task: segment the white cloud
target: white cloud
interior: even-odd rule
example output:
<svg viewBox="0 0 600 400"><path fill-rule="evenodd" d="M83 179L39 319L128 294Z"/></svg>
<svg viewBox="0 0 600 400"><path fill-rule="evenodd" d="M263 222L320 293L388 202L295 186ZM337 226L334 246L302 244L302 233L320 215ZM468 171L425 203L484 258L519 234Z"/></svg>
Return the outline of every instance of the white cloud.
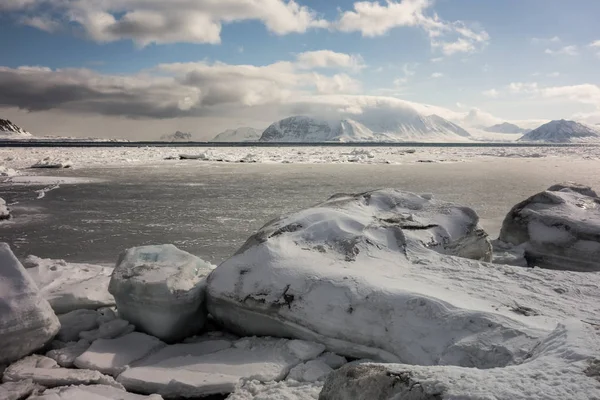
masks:
<svg viewBox="0 0 600 400"><path fill-rule="evenodd" d="M357 71L365 67L364 61L360 55L353 55L326 50L321 50L317 51L310 51L301 53L297 55L297 62L300 67L309 69L318 68L332 68L347 69Z"/></svg>
<svg viewBox="0 0 600 400"><path fill-rule="evenodd" d="M336 29L345 32L360 32L363 36L370 37L382 36L397 27L420 27L429 35L432 47L441 48L445 56L460 52L472 52L486 45L489 40L489 34L483 30L476 31L469 28L461 21L450 22L444 21L435 14L426 16L426 11L433 6L433 2L429 0L408 0L398 1L388 0L383 5L378 1L362 1L354 3L354 10L342 12L339 19L332 26ZM443 37L454 37L454 39L442 40Z"/></svg>
<svg viewBox="0 0 600 400"><path fill-rule="evenodd" d="M600 48L600 40L597 40L589 44L589 47L596 47Z"/></svg>
<svg viewBox="0 0 600 400"><path fill-rule="evenodd" d="M557 36L553 36L555 37L545 38L537 38L535 37L531 39L531 43L535 45L542 44L550 44L557 43L561 42L561 39Z"/></svg>
<svg viewBox="0 0 600 400"><path fill-rule="evenodd" d="M561 48L557 50L553 50L548 48L545 51L546 54L553 55L558 55L575 56L579 55L578 49L577 46L573 45L569 45Z"/></svg>
<svg viewBox="0 0 600 400"><path fill-rule="evenodd" d="M444 76L444 74L439 72L436 72L432 73L431 77L434 78L440 78Z"/></svg>
<svg viewBox="0 0 600 400"><path fill-rule="evenodd" d="M538 92L539 88L538 89L538 84L535 82L513 82L508 85L508 88L511 93L516 94L521 93L530 94Z"/></svg>
<svg viewBox="0 0 600 400"><path fill-rule="evenodd" d="M582 84L578 85L551 87L542 88L541 93L544 97L551 98L555 98L568 99L568 100L580 103L593 105L600 109L600 86L592 84Z"/></svg>
<svg viewBox="0 0 600 400"><path fill-rule="evenodd" d="M438 63L444 60L444 58L442 57L434 57L436 58L431 58L430 62L431 61L433 63Z"/></svg>
<svg viewBox="0 0 600 400"><path fill-rule="evenodd" d="M37 28L38 29L50 33L58 31L63 27L59 22L48 17L35 16L33 17L24 17L19 20L21 24Z"/></svg>
<svg viewBox="0 0 600 400"><path fill-rule="evenodd" d="M482 92L483 95L487 97L493 98L497 98L499 96L499 92L496 89L492 88L493 89L486 90Z"/></svg>

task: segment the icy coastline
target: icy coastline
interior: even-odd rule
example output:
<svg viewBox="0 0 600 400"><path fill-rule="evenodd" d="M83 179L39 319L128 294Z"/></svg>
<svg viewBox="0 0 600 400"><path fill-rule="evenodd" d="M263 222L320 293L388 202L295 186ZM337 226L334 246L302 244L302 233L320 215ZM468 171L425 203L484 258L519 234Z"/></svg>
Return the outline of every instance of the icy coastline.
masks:
<svg viewBox="0 0 600 400"><path fill-rule="evenodd" d="M600 200L592 189L569 183L554 186L508 212L503 242L492 242L480 226L475 210L426 196L392 189L337 195L318 205L269 222L246 242L233 256L215 268L199 258L168 245L133 248L122 254L114 268L41 259L33 256L19 262L6 244L1 248L0 338L14 338L0 341L2 357L0 399L176 399L218 395L232 399L468 399L600 399L600 302L600 271L569 267L575 256L565 251L565 232L587 243L593 261L600 227ZM528 254L539 254L541 243L546 258L555 255L549 270ZM542 203L546 213L521 211ZM524 223L527 234L518 233ZM544 223L555 230L539 228Z"/></svg>

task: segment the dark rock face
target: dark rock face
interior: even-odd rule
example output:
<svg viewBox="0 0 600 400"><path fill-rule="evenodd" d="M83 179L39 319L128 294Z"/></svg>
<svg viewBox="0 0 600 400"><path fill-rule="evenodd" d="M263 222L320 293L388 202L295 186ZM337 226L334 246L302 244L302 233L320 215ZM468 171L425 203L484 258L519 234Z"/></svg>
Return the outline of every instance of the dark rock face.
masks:
<svg viewBox="0 0 600 400"><path fill-rule="evenodd" d="M538 266L544 268L584 271L600 271L600 199L590 187L575 183L562 183L551 186L548 190L535 195L514 206L505 218L500 234L499 239L514 246L524 246L525 256L529 266Z"/></svg>
<svg viewBox="0 0 600 400"><path fill-rule="evenodd" d="M5 119L0 119L0 133L5 133L21 135L25 135L29 136L31 134L13 123L9 120Z"/></svg>

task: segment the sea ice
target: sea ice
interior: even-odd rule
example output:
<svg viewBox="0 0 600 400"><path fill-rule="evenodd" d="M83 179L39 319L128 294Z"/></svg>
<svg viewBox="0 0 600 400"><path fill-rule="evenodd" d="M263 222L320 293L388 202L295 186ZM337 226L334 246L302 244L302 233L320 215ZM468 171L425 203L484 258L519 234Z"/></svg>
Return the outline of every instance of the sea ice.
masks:
<svg viewBox="0 0 600 400"><path fill-rule="evenodd" d="M284 379L293 367L307 360L299 357L318 355L324 346L318 344L292 340L269 338L242 338L232 344L228 341L218 340L168 346L133 365L116 379L129 390L142 393L158 393L166 397L197 397L213 394L233 392L237 384L243 379L254 379L264 382Z"/></svg>
<svg viewBox="0 0 600 400"><path fill-rule="evenodd" d="M31 379L29 379L16 382L9 382L0 384L0 400L20 400L28 398L33 392L39 388Z"/></svg>
<svg viewBox="0 0 600 400"><path fill-rule="evenodd" d="M140 359L166 345L157 338L138 332L133 332L115 339L99 339L93 342L89 348L73 362L78 368L96 370L104 374L111 375L116 377L122 372L133 362Z"/></svg>
<svg viewBox="0 0 600 400"><path fill-rule="evenodd" d="M61 328L55 339L65 342L77 341L79 338L79 334L84 331L95 330L99 325L98 321L99 314L96 310L81 309L57 316L61 324Z"/></svg>
<svg viewBox="0 0 600 400"><path fill-rule="evenodd" d="M33 278L43 295L49 302L57 314L64 314L74 310L83 309L97 309L102 307L114 305L115 301L108 291L108 285L112 268L88 264L67 263L63 260L42 259L34 256L28 256L24 263L28 272Z"/></svg>
<svg viewBox="0 0 600 400"><path fill-rule="evenodd" d="M128 320L140 330L169 342L175 342L199 332L202 328L206 319L205 300L205 278L213 269L212 265L191 254L178 249L173 244L130 248L121 255L111 277L109 290L115 297L120 317Z"/></svg>
<svg viewBox="0 0 600 400"><path fill-rule="evenodd" d="M85 352L90 346L90 342L82 339L76 342L69 342L65 344L46 353L46 357L50 358L56 361L59 366L66 368L72 368L74 365L75 359ZM58 342L54 342L51 344L55 344Z"/></svg>
<svg viewBox="0 0 600 400"><path fill-rule="evenodd" d="M34 281L14 255L7 243L0 243L0 365L9 363L27 355L41 348L51 341L60 329L60 323L49 304L41 295Z"/></svg>
<svg viewBox="0 0 600 400"><path fill-rule="evenodd" d="M131 333L135 330L135 326L129 323L129 321L117 318L101 324L98 329L87 331L80 332L79 337L90 342L100 339L111 339Z"/></svg>
<svg viewBox="0 0 600 400"><path fill-rule="evenodd" d="M86 386L76 386L60 387L46 390L39 396L30 397L28 400L162 400L161 395L154 395L148 396L129 393L115 387L104 385L90 385Z"/></svg>
<svg viewBox="0 0 600 400"><path fill-rule="evenodd" d="M73 163L69 160L54 159L49 157L47 157L30 166L33 168L47 168L52 169L69 168L73 166Z"/></svg>
<svg viewBox="0 0 600 400"><path fill-rule="evenodd" d="M500 368L486 369L465 368L453 366L440 366L432 367L395 364L375 364L347 365L329 375L319 396L319 400L343 400L366 399L390 400L397 399L430 400L444 399L493 400L553 400L557 399L584 400L600 399L600 381L598 371L594 372L594 366L599 364L600 339L593 326L583 324L579 321L573 320L560 325L537 345L525 362Z"/></svg>
<svg viewBox="0 0 600 400"><path fill-rule="evenodd" d="M318 400L323 384L322 382L308 383L293 381L269 382L262 382L255 380L243 381L228 398L227 396L227 400Z"/></svg>
<svg viewBox="0 0 600 400"><path fill-rule="evenodd" d="M333 369L321 360L311 360L304 363L298 365L291 369L286 379L289 380L293 380L301 382L315 382L321 380L327 376Z"/></svg>
<svg viewBox="0 0 600 400"><path fill-rule="evenodd" d="M323 343L331 351L345 356L428 365L447 364L487 368L505 365L525 357L538 338L545 334L547 326L530 325L518 320L518 315L505 309L499 311L486 295L472 296L473 290L459 272L450 280L434 269L451 270L454 265L468 271L477 269L479 274L490 268L462 257L489 260L491 246L486 234L477 225L478 217L471 209L401 191L381 190L355 195L337 195L324 203L269 223L250 238L234 256L220 265L208 278L208 305L211 315L235 333L248 335L293 337Z"/></svg>
<svg viewBox="0 0 600 400"><path fill-rule="evenodd" d="M600 199L591 188L577 184L567 183L553 186L546 191L537 194L514 206L507 215L502 225L499 240L523 248L529 266L580 271L600 271Z"/></svg>
<svg viewBox="0 0 600 400"><path fill-rule="evenodd" d="M69 369L59 367L55 361L47 357L36 355L31 355L12 364L5 371L3 377L3 382L15 382L32 378L33 382L49 388L58 386L75 385L101 384L108 385L122 389L122 386L116 382L112 377L104 375L97 371L78 369Z"/></svg>

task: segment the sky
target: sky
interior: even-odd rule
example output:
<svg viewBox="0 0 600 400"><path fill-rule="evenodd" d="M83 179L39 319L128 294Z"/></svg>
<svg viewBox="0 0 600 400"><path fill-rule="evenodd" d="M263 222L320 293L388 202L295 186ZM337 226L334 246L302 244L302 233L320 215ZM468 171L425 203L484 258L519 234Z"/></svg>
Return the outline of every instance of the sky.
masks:
<svg viewBox="0 0 600 400"><path fill-rule="evenodd" d="M509 121L531 128L547 120L566 118L592 124L600 123L600 30L597 20L600 8L599 0L389 0L385 1L315 0L0 0L0 118L7 118L36 135L116 137L132 139L152 139L179 130L193 133L195 139L208 139L225 129L246 126L265 128L274 121L295 114L341 119L383 108L391 111L410 106L426 114L434 113L469 127Z"/></svg>

